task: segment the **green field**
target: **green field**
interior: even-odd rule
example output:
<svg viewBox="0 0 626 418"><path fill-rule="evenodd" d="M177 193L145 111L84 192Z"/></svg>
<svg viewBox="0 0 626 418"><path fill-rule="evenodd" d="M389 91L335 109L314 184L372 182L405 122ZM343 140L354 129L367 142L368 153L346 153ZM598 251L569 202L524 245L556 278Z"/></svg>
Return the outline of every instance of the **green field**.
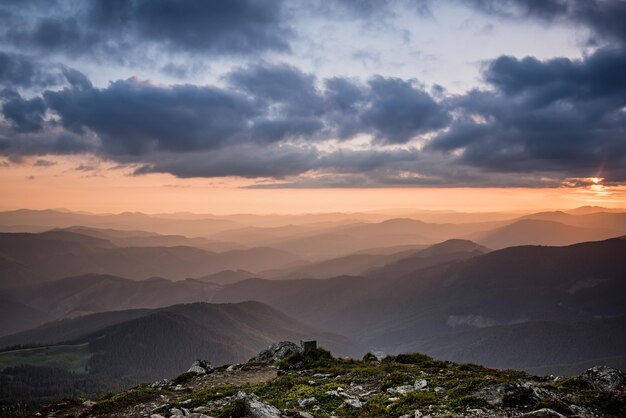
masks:
<svg viewBox="0 0 626 418"><path fill-rule="evenodd" d="M86 373L86 364L92 354L88 350L88 343L77 345L63 345L17 350L0 353L0 370L9 367L24 365L60 368L71 372L80 373Z"/></svg>

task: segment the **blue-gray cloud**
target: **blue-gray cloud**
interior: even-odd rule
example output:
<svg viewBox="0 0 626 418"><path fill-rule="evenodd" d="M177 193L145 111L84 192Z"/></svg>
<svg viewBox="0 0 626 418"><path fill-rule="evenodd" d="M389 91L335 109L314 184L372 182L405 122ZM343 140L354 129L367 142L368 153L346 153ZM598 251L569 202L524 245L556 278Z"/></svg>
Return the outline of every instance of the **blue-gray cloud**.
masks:
<svg viewBox="0 0 626 418"><path fill-rule="evenodd" d="M267 51L288 51L292 33L284 17L282 0L230 0L226 2L183 0L96 0L87 2L77 1L62 2L56 1L25 0L4 2L0 7L0 21L3 25L2 37L4 41L20 48L26 48L45 53L59 52L72 56L87 54L95 54L124 61L128 52L152 46L171 53L183 52L222 55L256 54Z"/></svg>
<svg viewBox="0 0 626 418"><path fill-rule="evenodd" d="M494 91L473 91L455 100L454 106L463 112L463 116L456 119L447 132L437 137L427 145L427 150L447 151L462 150L460 156L452 158L456 163L474 166L493 172L517 172L550 171L576 176L600 175L610 181L624 181L626 177L626 80L626 49L608 47L597 51L583 60L573 60L561 58L541 61L531 57L520 59L504 56L490 63L484 71L485 80L494 87Z"/></svg>

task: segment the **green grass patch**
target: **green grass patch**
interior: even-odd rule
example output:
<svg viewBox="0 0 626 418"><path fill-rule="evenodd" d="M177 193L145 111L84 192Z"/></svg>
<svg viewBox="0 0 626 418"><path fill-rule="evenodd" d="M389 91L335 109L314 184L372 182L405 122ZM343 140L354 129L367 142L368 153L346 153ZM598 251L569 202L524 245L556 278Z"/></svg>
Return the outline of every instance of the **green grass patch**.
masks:
<svg viewBox="0 0 626 418"><path fill-rule="evenodd" d="M88 349L88 343L77 345L62 345L23 349L4 352L0 353L0 370L10 367L23 365L43 367L57 368L76 373L87 373L86 365L91 355Z"/></svg>
<svg viewBox="0 0 626 418"><path fill-rule="evenodd" d="M112 414L120 411L129 406L152 399L157 391L157 390L146 385L142 385L119 393L107 395L97 401L95 406L91 410L90 412L97 415L108 414Z"/></svg>

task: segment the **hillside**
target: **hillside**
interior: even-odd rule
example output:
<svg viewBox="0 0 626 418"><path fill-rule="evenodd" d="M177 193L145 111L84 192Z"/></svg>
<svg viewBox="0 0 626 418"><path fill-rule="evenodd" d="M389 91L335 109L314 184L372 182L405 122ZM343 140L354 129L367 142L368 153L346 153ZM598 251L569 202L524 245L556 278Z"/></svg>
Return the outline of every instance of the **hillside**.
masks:
<svg viewBox="0 0 626 418"><path fill-rule="evenodd" d="M5 348L0 354L0 374L0 381L14 380L19 382L23 373L47 375L40 385L62 385L67 382L84 381L97 392L115 388L120 389L143 382L172 377L184 372L195 359L203 358L215 365L244 362L273 341L288 339L296 340L314 338L344 355L358 355L361 351L348 340L338 335L323 333L290 318L268 306L254 301L236 304L207 304L201 303L178 305L160 309L110 312L50 323L38 328L0 339L0 346ZM8 384L3 390L19 390L19 386ZM32 380L27 384L37 386L37 380ZM36 347L24 352L23 346ZM68 377L65 372L80 373ZM19 353L19 361L14 360Z"/></svg>
<svg viewBox="0 0 626 418"><path fill-rule="evenodd" d="M17 301L0 297L0 337L4 335L12 334L35 327L54 318L51 315L26 305Z"/></svg>
<svg viewBox="0 0 626 418"><path fill-rule="evenodd" d="M297 262L298 258L286 251L266 247L232 250L220 253L209 252L195 247L182 246L164 247L118 247L107 240L65 231L52 231L37 234L17 233L0 233L0 289L29 285L60 278L90 274L107 274L136 279L143 279L151 277L161 277L178 280L190 277L199 277L229 269L241 269L256 271L285 267Z"/></svg>
<svg viewBox="0 0 626 418"><path fill-rule="evenodd" d="M551 220L531 218L533 219L523 219L506 226L484 233L472 234L472 239L490 248L499 249L513 246L526 245L537 245L560 246L589 241L597 241L622 235L616 230L576 226ZM553 217L546 217L560 219L564 217L581 218L571 215L563 214Z"/></svg>
<svg viewBox="0 0 626 418"><path fill-rule="evenodd" d="M336 332L356 340L366 347L387 352L395 352L402 347L423 348L412 344L440 336L451 335L460 331L534 321L559 322L584 321L599 317L614 317L626 314L622 296L626 291L626 240L612 239L606 241L585 243L564 247L521 246L495 251L465 259L457 259L407 273L335 278L326 280L272 280L249 279L225 287L216 294L214 301L257 300L275 307L296 318L320 328ZM487 346L479 350L469 343L466 350L483 352L486 357L494 347ZM510 343L521 343L524 337L513 335ZM616 345L617 349L626 350L626 346ZM614 326L614 332L621 332L621 328ZM586 355L581 347L581 360Z"/></svg>
<svg viewBox="0 0 626 418"><path fill-rule="evenodd" d="M253 417L274 418L301 417L485 417L623 417L626 412L626 375L617 370L604 367L591 368L579 376L567 378L544 378L509 370L489 369L474 365L438 361L421 354L405 354L379 359L369 353L360 360L334 358L327 350L317 348L303 351L294 343L283 342L272 345L248 363L222 368L201 367L200 373L190 372L171 380L142 385L125 392L106 396L86 403L79 400L59 402L42 408L41 413L57 416L151 416L155 418L169 415L176 416L235 418Z"/></svg>
<svg viewBox="0 0 626 418"><path fill-rule="evenodd" d="M160 278L152 278L144 280L132 280L110 275L89 274L46 282L24 288L13 289L5 292L6 296L25 305L35 307L39 310L47 313L50 318L59 319L100 312L142 308L154 308L183 303L211 301L212 296L219 287L218 285L192 279L173 281ZM0 335L4 335L3 331L0 327Z"/></svg>

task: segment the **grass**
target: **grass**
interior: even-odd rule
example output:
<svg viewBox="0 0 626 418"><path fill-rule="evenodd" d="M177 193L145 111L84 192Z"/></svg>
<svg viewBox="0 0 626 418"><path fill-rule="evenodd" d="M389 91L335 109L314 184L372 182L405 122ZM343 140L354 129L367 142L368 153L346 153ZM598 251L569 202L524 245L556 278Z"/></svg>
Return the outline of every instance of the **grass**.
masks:
<svg viewBox="0 0 626 418"><path fill-rule="evenodd" d="M43 367L59 368L76 373L87 373L86 366L91 354L88 349L88 343L77 345L62 345L22 349L0 353L0 370L10 367L25 365Z"/></svg>
<svg viewBox="0 0 626 418"><path fill-rule="evenodd" d="M626 416L626 393L608 393L595 390L578 379L570 378L555 382L543 381L544 386L554 397L542 400L533 395L533 390L518 384L534 378L520 371L490 369L472 364L458 364L435 360L419 354L390 356L380 361L367 355L363 360L334 358L325 350L317 350L291 356L277 363L281 371L276 378L261 384L207 386L196 389L168 406L192 408L198 406L208 406L210 416L235 418L245 416L245 403L234 396L240 391L254 393L262 400L280 409L289 417L297 417L300 411L311 413L316 417L329 418L333 416L341 418L400 416L406 414L413 415L416 410L444 417L455 417L471 408L494 409L487 402L474 396L477 390L493 384L508 384L511 389L505 394L501 408L525 412L547 407L568 415L572 414L569 404L580 405L601 416L616 417ZM97 416L105 416L164 392L146 386L106 397L98 401L93 413ZM426 379L429 390L412 392L402 395L391 395L385 392L387 388L412 383L419 379ZM344 393L358 387L361 394L362 408L355 408L344 404ZM316 398L313 402L300 406L298 399ZM184 374L176 381L187 382L190 375Z"/></svg>

